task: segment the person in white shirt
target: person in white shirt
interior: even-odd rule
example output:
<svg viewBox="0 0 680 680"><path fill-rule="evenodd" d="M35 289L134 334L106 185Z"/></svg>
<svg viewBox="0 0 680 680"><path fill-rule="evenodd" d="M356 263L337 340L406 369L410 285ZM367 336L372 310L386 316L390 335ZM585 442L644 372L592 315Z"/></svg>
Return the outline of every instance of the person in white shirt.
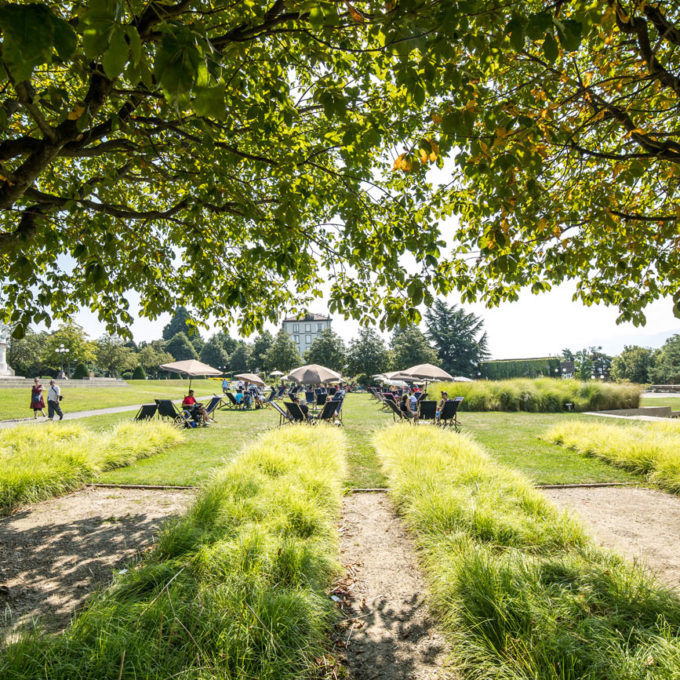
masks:
<svg viewBox="0 0 680 680"><path fill-rule="evenodd" d="M48 419L53 421L55 412L59 416L59 420L63 420L63 413L59 403L61 398L60 387L56 384L54 380L51 380L48 392Z"/></svg>

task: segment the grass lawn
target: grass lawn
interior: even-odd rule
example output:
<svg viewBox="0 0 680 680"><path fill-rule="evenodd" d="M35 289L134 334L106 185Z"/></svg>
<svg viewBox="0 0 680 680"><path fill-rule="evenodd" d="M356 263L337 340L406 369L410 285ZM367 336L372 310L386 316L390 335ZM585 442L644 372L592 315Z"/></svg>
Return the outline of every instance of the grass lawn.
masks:
<svg viewBox="0 0 680 680"><path fill-rule="evenodd" d="M62 405L64 411L72 412L153 402L154 398L180 398L187 394L188 381L178 380L129 380L128 386L112 387L71 387L68 381L58 381L64 397ZM29 408L31 389L27 388L2 388L0 392L0 420L19 418L33 418L33 411ZM204 396L222 393L221 382L205 379L191 381L197 395ZM47 391L50 381L43 381L45 403L47 400Z"/></svg>
<svg viewBox="0 0 680 680"><path fill-rule="evenodd" d="M645 407L656 406L662 407L669 406L675 411L680 411L680 396L676 397L645 397L641 398L640 405Z"/></svg>
<svg viewBox="0 0 680 680"><path fill-rule="evenodd" d="M592 417L575 414L551 414L484 412L467 412L460 415L464 431L471 435L499 462L520 470L537 484L593 482L642 481L640 477L617 468L597 459L585 456L539 439L552 425L565 420L581 420L595 422ZM205 483L211 477L211 472L222 465L263 432L278 425L278 416L273 409L247 411L217 411L217 425L188 432L184 443L165 452L123 468L104 473L99 481L113 483L192 485ZM349 441L347 486L351 488L381 487L386 485L385 477L380 467L372 441L374 431L392 422L391 414L382 411L376 401L364 394L351 394L346 400L344 410L344 430ZM83 424L96 429L108 427L122 420L130 418L130 414L116 414L82 419ZM628 423L611 419L601 420L607 424L626 427Z"/></svg>

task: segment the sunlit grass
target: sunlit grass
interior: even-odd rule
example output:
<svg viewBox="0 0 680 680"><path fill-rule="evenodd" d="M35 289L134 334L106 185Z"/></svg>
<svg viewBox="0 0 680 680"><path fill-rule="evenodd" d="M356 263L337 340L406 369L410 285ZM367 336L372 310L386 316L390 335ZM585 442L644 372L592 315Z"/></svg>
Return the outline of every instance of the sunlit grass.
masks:
<svg viewBox="0 0 680 680"><path fill-rule="evenodd" d="M625 427L603 424L567 422L556 424L545 433L544 437L547 441L567 447L589 456L595 456L615 465L645 476L649 481L675 493L680 493L680 421L670 420L666 422L641 422Z"/></svg>
<svg viewBox="0 0 680 680"><path fill-rule="evenodd" d="M495 463L476 443L465 437L431 428L396 425L375 435L376 448L388 475L392 496L415 534L431 587L432 605L452 639L454 656L463 677L476 679L627 680L650 678L676 679L680 660L680 602L674 593L654 583L643 571L594 548L578 523L548 502L523 476Z"/></svg>
<svg viewBox="0 0 680 680"><path fill-rule="evenodd" d="M53 423L41 427L28 425L0 431L0 514L7 514L19 505L43 499L75 489L92 480L100 472L127 465L177 444L183 440L183 433L169 424L155 421L148 423L120 423L111 429L96 432L74 423Z"/></svg>
<svg viewBox="0 0 680 680"><path fill-rule="evenodd" d="M328 626L332 617L332 602L324 593L336 569L337 535L336 522L341 499L346 441L339 428L294 426L268 433L220 472L203 491L187 515L165 526L155 550L139 565L116 579L113 586L97 597L64 634L54 637L34 635L7 648L0 660L0 677L24 680L42 678L57 680L116 678L161 678L293 680L321 677L319 667L328 652Z"/></svg>

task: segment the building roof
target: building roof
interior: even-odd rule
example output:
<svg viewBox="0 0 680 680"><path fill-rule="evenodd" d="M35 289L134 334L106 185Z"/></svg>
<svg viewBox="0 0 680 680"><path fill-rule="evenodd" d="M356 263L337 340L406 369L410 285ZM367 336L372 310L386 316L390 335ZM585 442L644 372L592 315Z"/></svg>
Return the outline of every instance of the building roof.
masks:
<svg viewBox="0 0 680 680"><path fill-rule="evenodd" d="M292 316L284 318L283 322L289 322L314 321L322 321L331 320L331 316L325 316L321 314L311 313L307 312L303 317L296 317Z"/></svg>

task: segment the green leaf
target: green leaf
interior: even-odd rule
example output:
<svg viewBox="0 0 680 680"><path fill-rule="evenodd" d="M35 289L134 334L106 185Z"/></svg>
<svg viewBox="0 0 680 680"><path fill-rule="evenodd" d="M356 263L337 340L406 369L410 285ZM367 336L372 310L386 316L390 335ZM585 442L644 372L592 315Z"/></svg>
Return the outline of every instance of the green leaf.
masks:
<svg viewBox="0 0 680 680"><path fill-rule="evenodd" d="M558 50L558 46L553 34L550 32L546 34L543 44L542 49L546 59L552 63L557 59L559 51Z"/></svg>
<svg viewBox="0 0 680 680"><path fill-rule="evenodd" d="M559 22L555 21L558 31L558 37L563 48L568 51L573 51L578 49L580 45L582 37L582 31L583 27L581 23L572 19L566 19Z"/></svg>
<svg viewBox="0 0 680 680"><path fill-rule="evenodd" d="M54 35L54 48L59 58L63 61L68 60L75 52L77 44L77 35L74 29L65 21L60 18L52 16Z"/></svg>
<svg viewBox="0 0 680 680"><path fill-rule="evenodd" d="M539 40L552 26L552 17L550 13L546 12L540 12L529 15L526 26L526 33L531 40Z"/></svg>
<svg viewBox="0 0 680 680"><path fill-rule="evenodd" d="M106 76L112 80L116 78L123 70L127 61L129 53L129 49L123 29L118 26L114 28L110 44L102 58L102 64Z"/></svg>
<svg viewBox="0 0 680 680"><path fill-rule="evenodd" d="M0 27L4 35L2 50L3 59L8 66L12 75L16 81L22 81L29 78L36 65L51 62L52 47L54 36L54 17L45 5L29 4L27 5L6 5L0 8Z"/></svg>
<svg viewBox="0 0 680 680"><path fill-rule="evenodd" d="M509 34L511 44L517 51L521 51L524 45L525 33L524 34L526 19L519 15L513 15L511 19L506 26L506 34Z"/></svg>
<svg viewBox="0 0 680 680"><path fill-rule="evenodd" d="M126 26L125 30L129 41L129 45L132 56L132 60L135 67L138 65L142 56L142 43L137 29L133 26Z"/></svg>
<svg viewBox="0 0 680 680"><path fill-rule="evenodd" d="M225 92L224 85L210 88L196 88L197 95L193 102L193 109L197 115L214 118L218 120L224 120L226 117Z"/></svg>

